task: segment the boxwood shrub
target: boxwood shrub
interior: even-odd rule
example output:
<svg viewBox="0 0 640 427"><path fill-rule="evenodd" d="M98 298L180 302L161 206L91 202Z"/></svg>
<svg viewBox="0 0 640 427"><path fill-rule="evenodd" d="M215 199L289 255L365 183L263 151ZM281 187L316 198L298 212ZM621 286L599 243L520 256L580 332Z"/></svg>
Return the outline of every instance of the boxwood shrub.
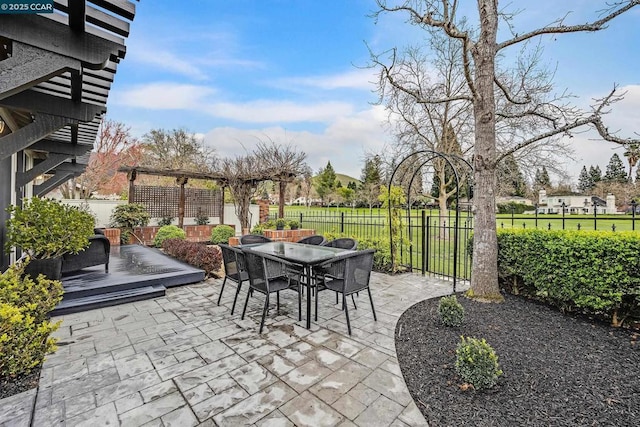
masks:
<svg viewBox="0 0 640 427"><path fill-rule="evenodd" d="M640 298L640 237L634 232L517 230L498 230L498 267L502 287L513 293L520 293L552 304L563 310L577 311L599 316L619 327L629 314L638 313Z"/></svg>
<svg viewBox="0 0 640 427"><path fill-rule="evenodd" d="M13 265L0 275L0 383L7 379L29 373L33 369L41 365L46 354L55 350L55 339L48 336L59 327L60 322L53 323L48 319L48 315L62 298L63 289L61 282L47 279L43 275L39 275L35 280L28 276L23 277L23 267Z"/></svg>
<svg viewBox="0 0 640 427"><path fill-rule="evenodd" d="M186 239L186 232L181 228L177 226L173 225L165 225L160 227L154 238L154 246L161 247L163 242L168 239L175 239L173 238L182 239Z"/></svg>
<svg viewBox="0 0 640 427"><path fill-rule="evenodd" d="M235 236L235 232L234 228L228 225L218 225L212 229L210 240L212 244L228 243L230 238Z"/></svg>

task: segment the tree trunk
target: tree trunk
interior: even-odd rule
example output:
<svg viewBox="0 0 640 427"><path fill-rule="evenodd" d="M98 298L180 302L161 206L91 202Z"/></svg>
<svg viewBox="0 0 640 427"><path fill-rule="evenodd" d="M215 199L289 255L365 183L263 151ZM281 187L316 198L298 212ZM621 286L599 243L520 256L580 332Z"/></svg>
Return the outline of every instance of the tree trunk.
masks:
<svg viewBox="0 0 640 427"><path fill-rule="evenodd" d="M284 214L285 198L286 184L287 184L284 180L280 180L282 181L279 181L279 199L278 214L278 218L284 218Z"/></svg>
<svg viewBox="0 0 640 427"><path fill-rule="evenodd" d="M496 42L498 16L496 0L477 0L482 33L472 51L475 64L475 87L476 93L474 99L475 132L474 173L476 189L474 193L475 217L472 276L470 296L488 300L499 301L503 299L499 291L497 261L497 245L495 200L496 178L496 150L494 82L495 70Z"/></svg>

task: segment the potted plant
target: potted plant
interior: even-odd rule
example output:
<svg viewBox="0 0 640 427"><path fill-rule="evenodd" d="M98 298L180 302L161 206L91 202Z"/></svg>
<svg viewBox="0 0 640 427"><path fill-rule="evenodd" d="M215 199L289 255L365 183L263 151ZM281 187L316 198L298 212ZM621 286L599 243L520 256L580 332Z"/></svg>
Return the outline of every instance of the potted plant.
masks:
<svg viewBox="0 0 640 427"><path fill-rule="evenodd" d="M298 221L294 220L290 220L292 221L289 221L289 227L291 230L295 230L299 229L300 225Z"/></svg>
<svg viewBox="0 0 640 427"><path fill-rule="evenodd" d="M5 248L8 253L12 247L18 247L30 260L25 268L25 273L36 277L40 272L49 278L57 280L61 277L62 256L67 253L76 254L89 246L89 239L94 233L94 219L90 214L70 205L66 205L54 200L35 197L24 201L23 206L10 206L7 210L12 217L6 222L7 238Z"/></svg>
<svg viewBox="0 0 640 427"><path fill-rule="evenodd" d="M115 207L110 218L112 227L120 228L121 232L121 244L128 244L130 239L133 234L133 228L137 226L146 226L150 220L150 216L145 207L141 204L131 203L132 204L120 205Z"/></svg>
<svg viewBox="0 0 640 427"><path fill-rule="evenodd" d="M275 220L276 230L283 230L286 225L287 225L287 221L283 218L279 218Z"/></svg>

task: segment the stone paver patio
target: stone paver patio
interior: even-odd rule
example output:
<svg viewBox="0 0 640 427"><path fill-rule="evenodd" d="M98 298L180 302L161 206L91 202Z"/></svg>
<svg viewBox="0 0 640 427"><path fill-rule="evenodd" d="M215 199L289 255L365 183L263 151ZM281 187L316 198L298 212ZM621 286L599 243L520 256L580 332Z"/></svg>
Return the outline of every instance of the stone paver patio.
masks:
<svg viewBox="0 0 640 427"><path fill-rule="evenodd" d="M272 306L262 335L257 334L264 295L251 297L245 320L239 320L246 291L241 292L235 314L231 317L230 309L235 289L228 283L220 307L215 304L221 284L221 279L211 279L200 284L170 289L165 297L59 317L64 321L55 335L60 339L58 351L48 357L42 370L39 388L0 401L0 426L27 426L34 403L33 426L206 426L423 426L428 425L409 395L395 356L394 331L398 317L410 306L421 300L451 293L451 282L415 275L390 276L374 273L370 282L379 321L374 322L366 293L357 298L358 310L349 305L353 336L347 334L345 317L331 292L320 293L319 319L307 331L297 319L297 298L294 292L282 292L280 316Z"/></svg>

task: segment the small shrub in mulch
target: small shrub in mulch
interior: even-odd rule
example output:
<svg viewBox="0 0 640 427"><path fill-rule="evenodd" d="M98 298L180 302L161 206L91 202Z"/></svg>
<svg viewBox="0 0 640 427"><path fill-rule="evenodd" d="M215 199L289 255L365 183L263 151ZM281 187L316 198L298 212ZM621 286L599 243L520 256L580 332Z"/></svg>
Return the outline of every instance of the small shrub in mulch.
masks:
<svg viewBox="0 0 640 427"><path fill-rule="evenodd" d="M163 242L162 249L166 254L200 269L204 270L207 276L212 276L217 277L222 265L222 257L219 248L207 246L199 243L190 242L180 239L168 239Z"/></svg>
<svg viewBox="0 0 640 427"><path fill-rule="evenodd" d="M411 395L431 426L518 426L522 425L543 426L636 426L640 417L640 377L638 373L640 354L637 331L614 328L588 318L565 315L550 307L516 296L506 295L504 304L483 303L458 297L465 310L465 323L457 328L445 327L439 319L438 299L422 301L405 312L397 323L395 340L399 364ZM456 348L461 336L486 338L499 356L502 374L493 388L480 390L465 386L466 381L455 371Z"/></svg>
<svg viewBox="0 0 640 427"><path fill-rule="evenodd" d="M447 326L456 327L460 326L464 321L464 308L457 300L456 295L449 295L441 298L438 305L438 310L442 323Z"/></svg>

